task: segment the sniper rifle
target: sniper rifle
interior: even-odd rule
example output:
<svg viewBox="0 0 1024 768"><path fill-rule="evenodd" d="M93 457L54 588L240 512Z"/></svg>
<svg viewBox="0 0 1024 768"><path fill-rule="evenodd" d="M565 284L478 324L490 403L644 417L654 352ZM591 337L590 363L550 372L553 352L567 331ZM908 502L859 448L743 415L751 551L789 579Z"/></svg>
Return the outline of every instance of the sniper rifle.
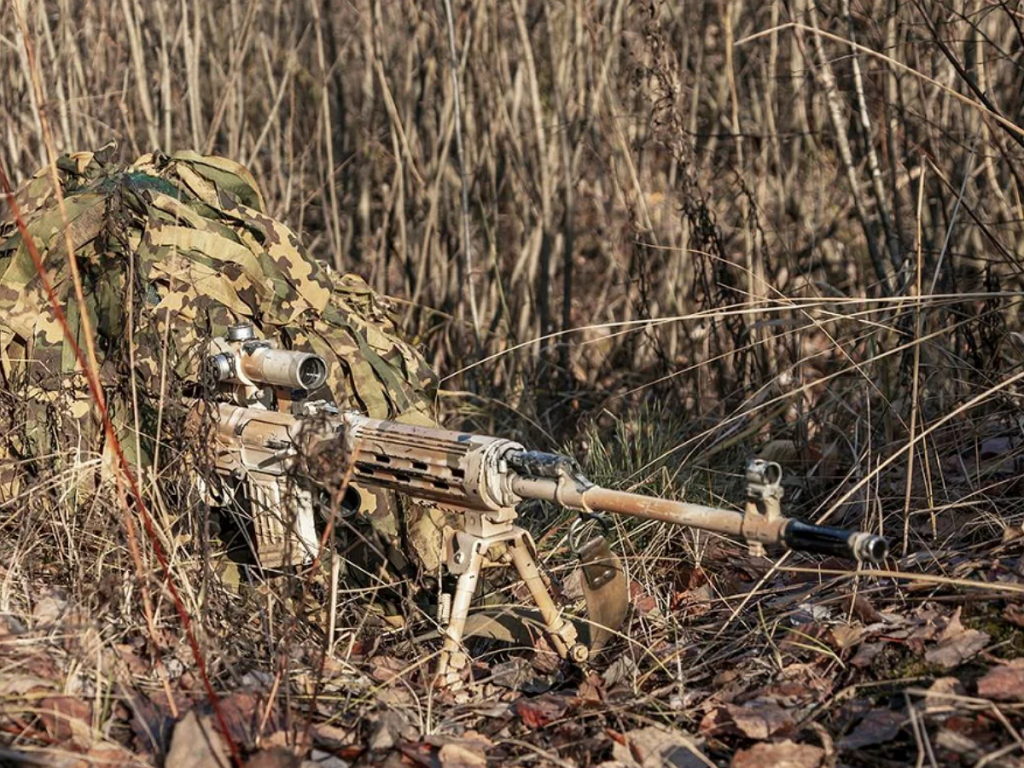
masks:
<svg viewBox="0 0 1024 768"><path fill-rule="evenodd" d="M300 399L325 384L327 363L316 355L275 348L269 341L257 339L251 325L241 323L213 341L206 371L209 380L227 401L216 402L215 467L227 486L248 499L259 563L266 569L301 564L314 559L319 549L312 493L289 480L299 456L340 449L349 484L356 487L384 488L461 513L463 523L446 544L446 569L457 578L454 594L443 598L438 618L445 629L437 679L445 686L459 687L469 662L462 643L472 600L484 566L513 565L535 602L550 644L561 657L581 664L618 629L626 614L628 591L621 563L600 534L582 542L586 520L595 515L612 513L724 534L746 540L756 553L771 545L877 563L887 554L887 542L878 535L804 523L781 515L781 470L778 464L754 459L746 467L747 493L744 513L605 488L588 481L573 458L530 450L514 440L371 418L356 412L341 412L328 402ZM532 499L548 501L582 513L570 530L570 543L580 557L591 626L590 647L580 641L576 626L561 614L540 571L531 535L517 524L517 504Z"/></svg>

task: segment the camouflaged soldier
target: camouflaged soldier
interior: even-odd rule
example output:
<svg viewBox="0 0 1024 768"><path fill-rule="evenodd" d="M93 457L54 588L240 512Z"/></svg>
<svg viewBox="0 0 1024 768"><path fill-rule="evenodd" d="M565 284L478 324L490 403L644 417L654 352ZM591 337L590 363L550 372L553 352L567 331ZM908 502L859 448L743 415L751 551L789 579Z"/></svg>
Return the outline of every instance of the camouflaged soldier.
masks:
<svg viewBox="0 0 1024 768"><path fill-rule="evenodd" d="M66 251L65 225L81 277L110 412L129 460L144 468L161 459L158 437L166 443L171 420L166 395L196 387L210 339L238 322L251 322L262 336L286 348L314 352L328 361L330 398L341 407L357 409L371 416L425 424L433 423L434 376L414 348L397 338L387 302L356 276L339 274L310 257L292 231L266 214L263 198L250 172L230 160L187 152L146 154L127 167L114 166L102 151L67 154L57 164L67 213L59 211L48 173L39 172L16 194L22 213L66 312L71 332L82 340L82 325L70 278ZM0 439L0 503L31 483L36 456L98 484L111 474L88 469L113 466L80 371L49 304L32 259L12 221L0 223L0 370L4 435ZM384 554L388 571L436 573L440 565L444 520L439 510L410 506L388 494L363 492L359 520L375 539L371 549ZM164 449L161 474L173 450Z"/></svg>

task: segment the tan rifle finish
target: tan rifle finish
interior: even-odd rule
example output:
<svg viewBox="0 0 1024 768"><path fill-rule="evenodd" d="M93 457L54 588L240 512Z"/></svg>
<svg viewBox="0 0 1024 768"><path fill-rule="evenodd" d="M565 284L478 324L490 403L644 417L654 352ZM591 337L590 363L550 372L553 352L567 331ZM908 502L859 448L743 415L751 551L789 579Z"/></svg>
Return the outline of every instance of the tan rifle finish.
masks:
<svg viewBox="0 0 1024 768"><path fill-rule="evenodd" d="M767 544L880 561L887 554L884 540L875 535L810 525L781 515L781 471L777 464L755 460L746 466L747 496L744 513L599 487L585 478L571 458L532 451L509 439L369 418L354 412L340 413L328 403L291 400L297 389L320 387L327 371L322 359L307 353L278 350L267 341L255 339L251 326L242 324L212 342L207 372L210 383L235 402L216 402L216 469L223 478L221 500L241 490L249 499L256 535L255 550L261 566L270 570L308 562L318 553L312 492L294 477L297 459L329 449L344 456L338 472L356 487L379 487L433 503L463 515L463 525L446 544L446 567L457 579L455 592L441 603L448 608L437 680L452 689L462 684L470 662L462 644L469 610L484 566L512 564L533 596L552 647L563 657L582 664L590 650L578 640L576 627L561 615L538 565L534 544L528 532L516 524L518 503L530 499L550 501L586 514L615 513L744 538L756 554ZM622 623L627 592L622 565L600 537L575 548L582 560L588 602L615 600L624 603L598 612L611 624ZM598 627L603 644L619 627Z"/></svg>
<svg viewBox="0 0 1024 768"><path fill-rule="evenodd" d="M745 539L755 547L785 543L785 531L791 520L781 515L778 465L765 464L748 471L748 499L745 513L604 488L590 483L566 462L553 476L527 476L511 468L511 462L524 453L523 445L507 439L368 418L356 413L311 412L302 416L218 402L217 467L222 474L262 486L285 479L301 448L312 453L326 446L343 447L345 466L337 468L359 486L376 486L432 502L463 515L464 523L447 548L447 569L458 578L446 626L438 676L446 686L458 687L469 662L462 645L467 615L483 566L512 565L526 584L538 608L551 644L562 657L578 662L587 660L588 648L578 642L575 626L561 616L540 573L532 539L517 523L516 504L527 499L545 500L582 512L608 512L710 531ZM273 529L279 537L265 544L281 563L288 530L297 534L294 550L311 557L305 532L313 527L313 510L297 495L293 518L283 519L281 508L266 511L277 516Z"/></svg>

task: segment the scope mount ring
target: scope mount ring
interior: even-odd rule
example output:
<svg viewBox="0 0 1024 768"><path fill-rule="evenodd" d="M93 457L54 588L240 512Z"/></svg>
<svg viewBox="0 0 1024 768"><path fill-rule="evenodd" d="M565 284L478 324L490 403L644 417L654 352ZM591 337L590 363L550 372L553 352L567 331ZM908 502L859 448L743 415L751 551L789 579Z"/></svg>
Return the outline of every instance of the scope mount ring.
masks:
<svg viewBox="0 0 1024 768"><path fill-rule="evenodd" d="M570 526L568 537L568 545L573 554L580 556L581 552L582 538L585 527L590 523L595 523L599 525L604 535L608 535L611 531L611 525L608 516L602 513L594 512L580 512L577 517Z"/></svg>

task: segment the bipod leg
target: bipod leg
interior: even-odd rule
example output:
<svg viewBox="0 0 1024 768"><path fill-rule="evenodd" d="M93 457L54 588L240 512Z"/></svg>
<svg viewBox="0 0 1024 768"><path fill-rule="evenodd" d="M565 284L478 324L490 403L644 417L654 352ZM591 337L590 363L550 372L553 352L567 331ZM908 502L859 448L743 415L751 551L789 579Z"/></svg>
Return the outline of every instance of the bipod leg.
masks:
<svg viewBox="0 0 1024 768"><path fill-rule="evenodd" d="M487 542L474 537L469 537L465 544L456 554L455 561L465 570L461 570L452 602L449 620L444 630L445 638L441 649L437 677L438 685L449 690L456 690L463 685L463 673L468 665L469 659L462 642L470 606L478 585L481 571L488 546ZM465 558L464 562L459 563L460 558Z"/></svg>
<svg viewBox="0 0 1024 768"><path fill-rule="evenodd" d="M519 530L512 542L511 551L512 559L519 575L524 581L542 617L545 630L553 647L560 657L578 663L584 663L589 658L589 650L584 644L577 642L577 632L572 623L563 618L553 599L543 578L536 560L535 551L532 541L526 531Z"/></svg>

